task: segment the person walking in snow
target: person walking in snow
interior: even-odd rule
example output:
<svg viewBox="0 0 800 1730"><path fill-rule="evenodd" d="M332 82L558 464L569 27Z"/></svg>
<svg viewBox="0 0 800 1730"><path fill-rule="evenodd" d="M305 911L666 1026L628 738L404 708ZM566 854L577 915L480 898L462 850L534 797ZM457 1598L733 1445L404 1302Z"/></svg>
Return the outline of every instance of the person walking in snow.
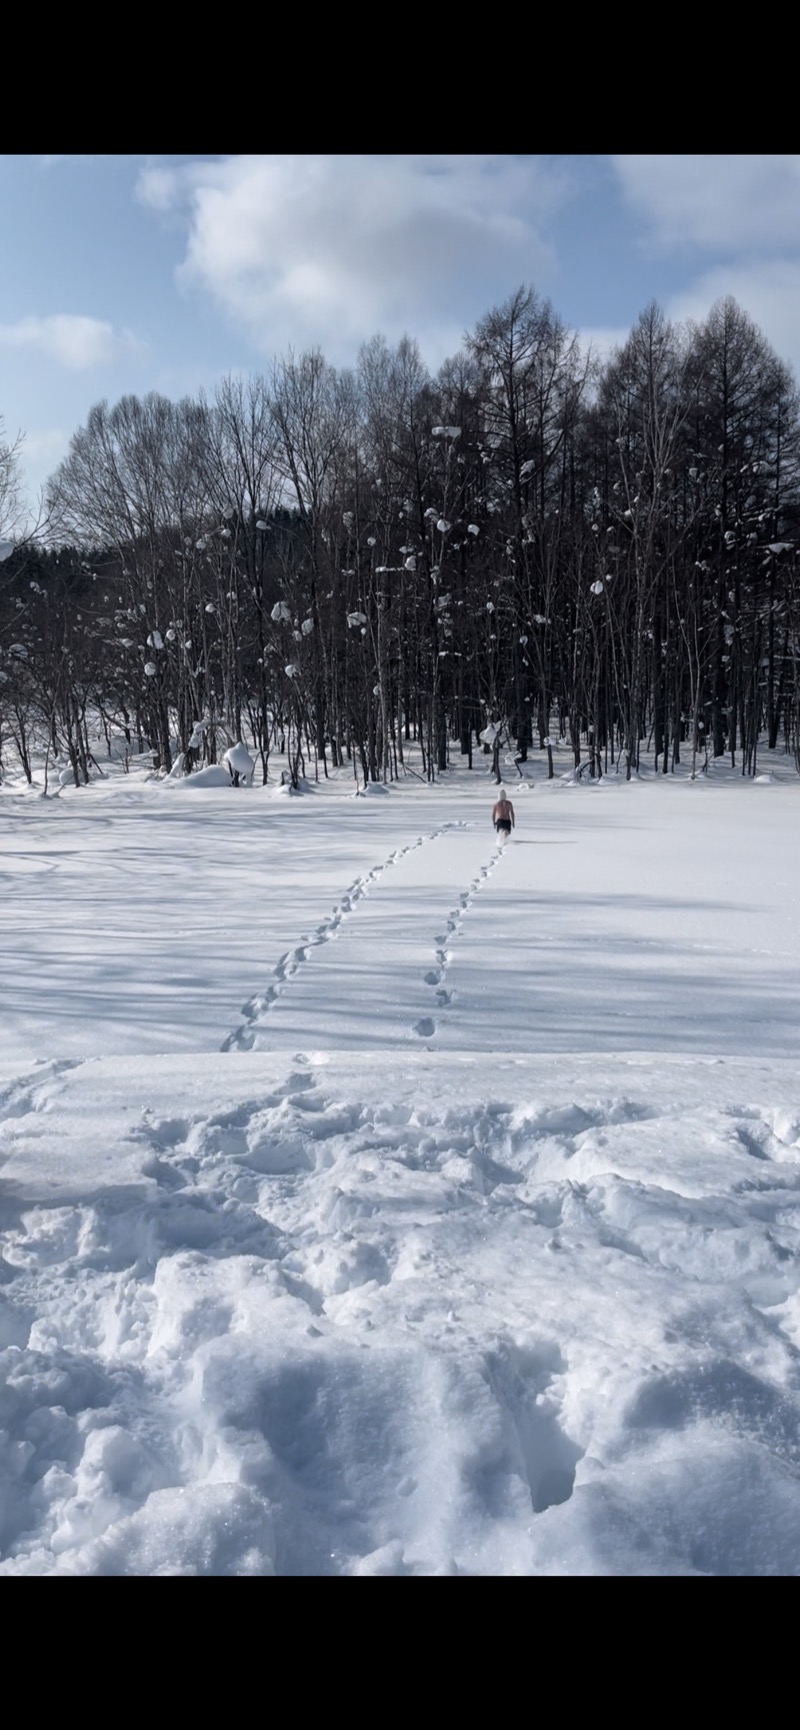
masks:
<svg viewBox="0 0 800 1730"><path fill-rule="evenodd" d="M515 816L513 804L507 796L505 789L501 786L498 790L497 797L492 809L492 820L498 839L504 839L508 837L515 825Z"/></svg>

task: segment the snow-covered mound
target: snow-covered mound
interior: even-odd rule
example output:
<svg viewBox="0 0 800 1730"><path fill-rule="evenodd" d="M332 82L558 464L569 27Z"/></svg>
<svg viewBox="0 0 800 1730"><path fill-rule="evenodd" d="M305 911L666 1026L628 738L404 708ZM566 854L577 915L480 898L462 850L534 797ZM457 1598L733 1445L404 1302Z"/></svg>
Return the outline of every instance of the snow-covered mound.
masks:
<svg viewBox="0 0 800 1730"><path fill-rule="evenodd" d="M184 788L232 787L232 781L228 770L221 764L207 766L199 771L172 781L171 785Z"/></svg>

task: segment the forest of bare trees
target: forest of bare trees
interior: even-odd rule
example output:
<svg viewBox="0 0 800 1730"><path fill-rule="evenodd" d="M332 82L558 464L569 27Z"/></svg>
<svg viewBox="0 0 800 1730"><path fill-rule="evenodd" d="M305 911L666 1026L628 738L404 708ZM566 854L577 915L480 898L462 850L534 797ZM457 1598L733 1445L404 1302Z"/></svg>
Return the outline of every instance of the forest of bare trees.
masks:
<svg viewBox="0 0 800 1730"><path fill-rule="evenodd" d="M101 767L95 728L188 773L244 737L268 779L271 751L288 753L293 780L348 763L365 782L403 775L410 752L430 780L484 748L479 735L509 744L520 762L540 751L552 774L552 739L567 741L578 772L636 774L644 754L665 775L681 762L698 774L719 756L753 776L761 742L800 757L800 400L794 378L735 300L719 301L702 326L673 327L652 304L612 359L598 366L534 290L521 288L465 336L463 350L430 377L414 340L366 342L353 372L336 372L318 351L287 356L262 377L223 380L212 396L172 402L156 394L95 405L49 485L47 534L21 542L0 566L0 767L18 761L30 779L40 752L84 782ZM13 484L13 451L0 475Z"/></svg>

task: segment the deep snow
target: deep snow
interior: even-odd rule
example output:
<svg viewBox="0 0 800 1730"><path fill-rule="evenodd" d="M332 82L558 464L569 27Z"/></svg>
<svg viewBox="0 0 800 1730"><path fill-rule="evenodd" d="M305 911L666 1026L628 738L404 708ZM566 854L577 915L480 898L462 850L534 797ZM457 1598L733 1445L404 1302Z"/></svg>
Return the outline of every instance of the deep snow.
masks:
<svg viewBox="0 0 800 1730"><path fill-rule="evenodd" d="M729 772L575 785L564 768L548 783L537 758L526 787L507 780L518 812L514 837L499 847L489 825L494 788L482 762L428 787L413 777L365 800L345 776L294 797L275 785L236 789L122 776L43 800L13 781L0 790L3 1035L0 1082L0 1574L794 1575L800 1571L800 968L800 778L777 756L756 782Z"/></svg>

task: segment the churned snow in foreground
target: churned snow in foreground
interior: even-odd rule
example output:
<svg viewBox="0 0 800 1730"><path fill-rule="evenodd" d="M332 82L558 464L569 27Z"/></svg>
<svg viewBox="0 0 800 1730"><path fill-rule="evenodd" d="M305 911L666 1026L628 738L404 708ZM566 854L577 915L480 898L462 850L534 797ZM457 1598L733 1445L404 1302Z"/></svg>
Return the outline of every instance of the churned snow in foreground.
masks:
<svg viewBox="0 0 800 1730"><path fill-rule="evenodd" d="M0 1575L798 1575L800 1559L800 778L779 758L763 777L605 779L597 785L508 777L518 826L505 847L491 833L494 786L482 762L429 788L412 777L364 799L345 778L291 796L287 789L119 778L44 800L13 783L0 790L2 1037L0 1063Z"/></svg>

